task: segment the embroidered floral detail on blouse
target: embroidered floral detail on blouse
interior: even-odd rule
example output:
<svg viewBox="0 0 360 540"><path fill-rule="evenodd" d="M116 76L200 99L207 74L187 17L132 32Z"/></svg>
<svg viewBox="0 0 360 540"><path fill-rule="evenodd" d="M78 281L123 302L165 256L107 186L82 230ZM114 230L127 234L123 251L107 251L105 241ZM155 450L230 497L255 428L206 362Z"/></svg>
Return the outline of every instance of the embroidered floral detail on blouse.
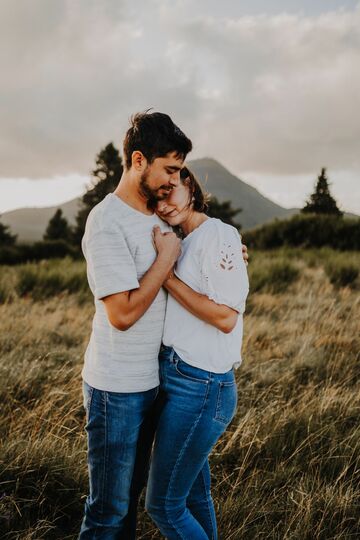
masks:
<svg viewBox="0 0 360 540"><path fill-rule="evenodd" d="M208 284L209 279L208 275L204 273L205 272L201 269L200 268L200 273L203 278L204 279L205 279Z"/></svg>
<svg viewBox="0 0 360 540"><path fill-rule="evenodd" d="M232 252L232 246L230 245L223 244L223 248L220 253L221 253L220 258L219 264L221 268L221 269L230 271L231 270L235 268L235 264L234 260L235 256L234 252Z"/></svg>

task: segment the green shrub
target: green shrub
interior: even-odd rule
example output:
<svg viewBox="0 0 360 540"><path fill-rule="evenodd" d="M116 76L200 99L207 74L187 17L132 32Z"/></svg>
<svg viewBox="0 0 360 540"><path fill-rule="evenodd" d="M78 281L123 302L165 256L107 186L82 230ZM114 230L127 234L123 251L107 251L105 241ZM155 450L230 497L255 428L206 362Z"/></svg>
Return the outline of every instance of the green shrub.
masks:
<svg viewBox="0 0 360 540"><path fill-rule="evenodd" d="M62 240L48 240L46 241L36 242L30 246L28 246L27 253L27 260L31 261L32 260L37 261L45 259L49 259L58 258L69 256L76 257L78 251L73 246L69 245L66 241Z"/></svg>
<svg viewBox="0 0 360 540"><path fill-rule="evenodd" d="M0 264L7 265L12 265L30 262L34 262L38 261L64 257L70 257L74 259L82 258L81 251L63 240L55 240L51 241L42 241L31 244L19 244L12 246L0 246Z"/></svg>
<svg viewBox="0 0 360 540"><path fill-rule="evenodd" d="M287 261L283 261L279 260L274 262L266 263L262 265L256 265L252 270L250 266L250 290L253 292L265 292L278 293L285 292L288 288L299 276L299 269Z"/></svg>
<svg viewBox="0 0 360 540"><path fill-rule="evenodd" d="M40 300L51 297L63 292L74 293L84 293L88 288L84 264L74 263L70 258L57 261L46 261L36 264L29 264L18 269L18 275L16 287L17 294L21 297L29 295L35 300Z"/></svg>
<svg viewBox="0 0 360 540"><path fill-rule="evenodd" d="M317 248L326 246L341 250L360 250L360 219L348 219L330 215L298 214L289 219L281 220L275 220L269 223L243 233L244 241L250 248L269 249L286 246L310 248L315 247Z"/></svg>
<svg viewBox="0 0 360 540"><path fill-rule="evenodd" d="M327 274L332 285L338 288L348 286L355 287L356 283L359 273L358 267L351 263L344 262L340 261L333 261L325 265L325 270Z"/></svg>
<svg viewBox="0 0 360 540"><path fill-rule="evenodd" d="M21 247L16 245L17 246L0 246L0 265L4 265L17 264L23 262L24 259Z"/></svg>

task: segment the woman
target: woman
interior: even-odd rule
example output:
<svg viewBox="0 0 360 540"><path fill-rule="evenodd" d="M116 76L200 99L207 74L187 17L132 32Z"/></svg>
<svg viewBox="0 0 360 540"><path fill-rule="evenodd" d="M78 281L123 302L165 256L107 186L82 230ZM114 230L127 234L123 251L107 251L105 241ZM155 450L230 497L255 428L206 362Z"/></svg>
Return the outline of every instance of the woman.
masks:
<svg viewBox="0 0 360 540"><path fill-rule="evenodd" d="M242 316L248 291L248 281L245 263L242 256L241 238L235 228L205 214L206 204L204 193L193 175L188 169L183 169L179 186L173 189L167 200L158 203L157 212L169 224L180 228L183 236L182 251L175 270L169 276L164 286L169 291L162 348L159 356L161 388L165 399L156 434L146 499L146 510L167 539L205 540L217 538L215 514L210 489L209 453L234 416L237 402L237 394L233 368L241 364Z"/></svg>

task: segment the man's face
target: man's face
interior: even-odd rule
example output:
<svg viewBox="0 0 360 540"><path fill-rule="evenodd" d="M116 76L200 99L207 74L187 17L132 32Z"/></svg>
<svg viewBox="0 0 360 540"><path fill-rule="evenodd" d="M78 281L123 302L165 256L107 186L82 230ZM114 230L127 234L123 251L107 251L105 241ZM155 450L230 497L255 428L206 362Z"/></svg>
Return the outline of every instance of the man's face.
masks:
<svg viewBox="0 0 360 540"><path fill-rule="evenodd" d="M143 174L142 174L139 188L141 195L147 199L148 203L152 203L155 205L157 201L165 199L174 187L178 186L180 182L180 171L183 165L183 159L176 156L176 152L168 154L164 157L155 158L153 162L147 166Z"/></svg>

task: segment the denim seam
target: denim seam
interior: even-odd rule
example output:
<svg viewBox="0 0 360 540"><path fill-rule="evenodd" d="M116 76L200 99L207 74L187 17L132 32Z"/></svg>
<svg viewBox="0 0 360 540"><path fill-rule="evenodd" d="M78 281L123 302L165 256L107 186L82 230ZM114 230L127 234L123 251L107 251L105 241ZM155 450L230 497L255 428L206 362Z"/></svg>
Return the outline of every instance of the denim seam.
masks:
<svg viewBox="0 0 360 540"><path fill-rule="evenodd" d="M184 374L178 366L179 362L180 361L186 364L186 362L182 360L182 358L175 352L174 356L176 356L176 362L174 362L175 368L177 373L184 378L188 379L194 382L199 382L204 384L208 384L211 379L212 378L206 379L198 379L200 378L189 376L191 375ZM194 366L188 365L192 368ZM210 376L210 374L208 371L207 374L208 372Z"/></svg>
<svg viewBox="0 0 360 540"><path fill-rule="evenodd" d="M107 393L103 391L104 401L104 449L103 472L103 476L102 495L101 499L102 499L101 513L103 516L104 510L104 502L105 488L107 481L107 477L106 473L107 469L107 460L108 458L107 453L108 447L108 443L107 436L108 438L107 421Z"/></svg>
<svg viewBox="0 0 360 540"><path fill-rule="evenodd" d="M175 472L177 471L179 462L182 457L193 434L203 414L206 401L209 391L209 383L207 386L207 390L201 410L196 421L192 427L186 439L182 449L175 463L173 471L171 475L167 492L165 499L165 510L168 520L168 521L177 533L183 539L181 540L186 540L180 532L179 532L170 518L168 512L168 503L167 505L170 490L171 490L174 478Z"/></svg>
<svg viewBox="0 0 360 540"><path fill-rule="evenodd" d="M190 376L183 373L182 372L179 368L178 365L178 363L175 364L175 369L176 371L180 376L193 382L205 384L207 384L209 383L209 379L200 379L193 377Z"/></svg>
<svg viewBox="0 0 360 540"><path fill-rule="evenodd" d="M210 510L210 501L207 495L206 485L204 475L203 468L201 471L201 476L203 484L204 492L206 495L207 508L208 514L210 519L209 520L211 524L212 530L213 532L214 530L214 523L212 518L212 514ZM214 540L214 535L212 531L212 538L209 540Z"/></svg>
<svg viewBox="0 0 360 540"><path fill-rule="evenodd" d="M221 393L222 387L221 381L218 387L217 398L215 415L214 420L224 423L224 420L222 416L221 415L221 405L222 401L221 397L222 391Z"/></svg>
<svg viewBox="0 0 360 540"><path fill-rule="evenodd" d="M225 387L230 387L236 384L236 381L234 380L232 381L221 381L221 384Z"/></svg>

